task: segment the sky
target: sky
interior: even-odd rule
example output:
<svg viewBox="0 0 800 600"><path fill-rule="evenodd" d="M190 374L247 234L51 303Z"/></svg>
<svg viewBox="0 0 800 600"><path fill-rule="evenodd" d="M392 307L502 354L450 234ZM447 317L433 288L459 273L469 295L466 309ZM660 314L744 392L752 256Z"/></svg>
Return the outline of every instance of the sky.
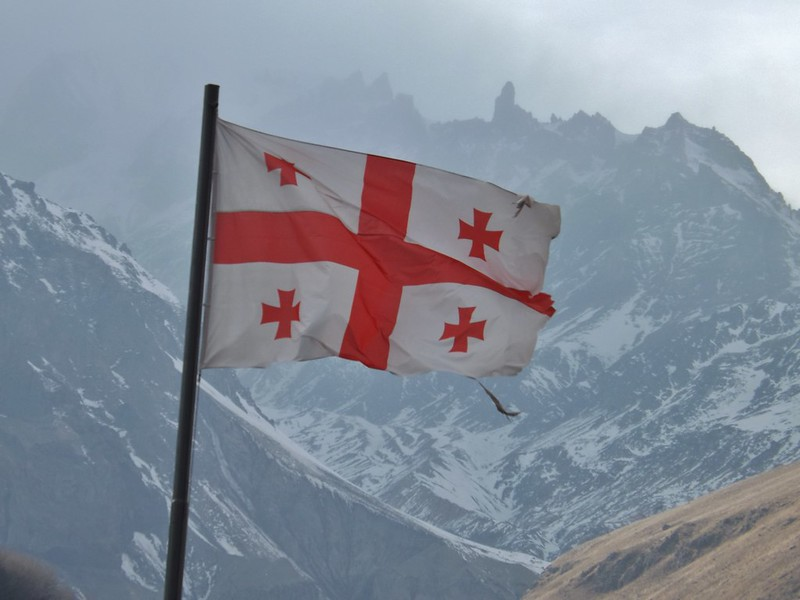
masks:
<svg viewBox="0 0 800 600"><path fill-rule="evenodd" d="M797 109L800 87L800 3L795 0L661 0L487 0L323 1L231 0L224 2L173 0L5 0L0 51L0 118L22 119L26 106L12 103L15 92L46 61L67 60L91 62L99 80L110 82L106 100L122 97L119 117L133 127L141 120L158 121L164 113L198 114L205 82L221 84L221 117L258 128L245 120L254 104L275 102L296 89L360 71L368 81L386 72L395 92L410 94L422 115L433 121L491 117L495 99L506 80L515 83L517 103L539 120L549 120L551 114L567 119L579 110L601 114L623 133L638 133L646 126L660 127L676 111L696 125L718 128L751 157L772 187L800 209L800 116Z"/></svg>

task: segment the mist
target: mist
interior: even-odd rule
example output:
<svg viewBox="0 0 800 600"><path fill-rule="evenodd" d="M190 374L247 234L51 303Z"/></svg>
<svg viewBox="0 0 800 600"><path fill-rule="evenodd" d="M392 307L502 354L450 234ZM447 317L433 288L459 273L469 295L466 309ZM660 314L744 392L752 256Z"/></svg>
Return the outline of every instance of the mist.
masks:
<svg viewBox="0 0 800 600"><path fill-rule="evenodd" d="M745 1L693 3L682 0L653 6L625 0L588 4L576 1L497 2L444 0L440 2L372 3L348 0L334 4L301 0L290 3L241 1L225 4L201 1L110 3L100 1L14 0L4 11L0 97L0 168L16 177L36 180L41 189L80 206L81 196L112 197L115 185L97 174L96 186L77 175L82 160L86 169L110 172L136 162L158 162L158 156L138 157L127 155L146 136L179 136L170 142L186 148L188 162L195 161L203 84L210 82L222 85L220 116L259 129L265 111L330 78L345 78L359 71L368 81L387 73L394 91L412 96L418 111L430 121L491 117L494 99L506 81L515 82L517 103L542 121L553 115L566 118L578 111L600 113L626 134L663 124L672 112L680 112L692 123L721 130L751 157L772 186L795 206L800 206L800 121L795 102L800 95L800 5L790 1L759 3ZM92 209L97 200L78 207ZM174 123L186 122L186 133Z"/></svg>

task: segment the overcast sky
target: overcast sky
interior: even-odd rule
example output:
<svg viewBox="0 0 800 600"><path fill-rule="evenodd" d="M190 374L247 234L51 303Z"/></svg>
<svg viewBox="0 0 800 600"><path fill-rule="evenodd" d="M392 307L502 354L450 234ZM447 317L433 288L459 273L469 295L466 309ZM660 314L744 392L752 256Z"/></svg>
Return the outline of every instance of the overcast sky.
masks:
<svg viewBox="0 0 800 600"><path fill-rule="evenodd" d="M233 0L212 3L205 0L5 0L0 39L0 107L39 64L54 56L78 56L96 62L102 72L114 70L122 93L136 112L157 119L159 110L187 106L187 112L196 112L206 81L222 84L221 116L234 120L251 101L252 82L275 81L308 83L361 71L368 80L386 72L395 91L412 95L420 112L432 121L491 116L494 100L506 80L515 82L518 104L542 121L552 114L567 118L579 110L602 114L624 133L638 133L646 126L661 126L674 111L698 125L718 128L751 156L770 184L800 208L800 34L800 3L796 0L661 0L419 0L389 1Z"/></svg>

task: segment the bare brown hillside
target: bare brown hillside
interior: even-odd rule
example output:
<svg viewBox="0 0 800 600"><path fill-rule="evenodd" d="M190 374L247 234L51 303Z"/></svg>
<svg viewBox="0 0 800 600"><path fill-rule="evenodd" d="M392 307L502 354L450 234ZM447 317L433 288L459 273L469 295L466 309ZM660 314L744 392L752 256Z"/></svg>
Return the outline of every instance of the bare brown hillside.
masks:
<svg viewBox="0 0 800 600"><path fill-rule="evenodd" d="M537 586L526 595L523 600L573 600L604 598L679 600L698 598L705 600L800 600L800 463L794 463L746 480L671 510L635 523L584 544L556 560L544 573Z"/></svg>

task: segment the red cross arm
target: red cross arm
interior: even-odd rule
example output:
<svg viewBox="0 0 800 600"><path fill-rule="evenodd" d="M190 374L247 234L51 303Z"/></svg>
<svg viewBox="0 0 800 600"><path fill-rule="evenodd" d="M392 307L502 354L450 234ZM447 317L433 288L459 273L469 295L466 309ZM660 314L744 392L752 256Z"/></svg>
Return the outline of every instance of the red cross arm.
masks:
<svg viewBox="0 0 800 600"><path fill-rule="evenodd" d="M264 155L267 171L280 170L280 186L289 185L297 185L297 181L296 176L298 173L310 179L308 175L296 167L295 164L288 161L277 156L272 155L265 152Z"/></svg>

